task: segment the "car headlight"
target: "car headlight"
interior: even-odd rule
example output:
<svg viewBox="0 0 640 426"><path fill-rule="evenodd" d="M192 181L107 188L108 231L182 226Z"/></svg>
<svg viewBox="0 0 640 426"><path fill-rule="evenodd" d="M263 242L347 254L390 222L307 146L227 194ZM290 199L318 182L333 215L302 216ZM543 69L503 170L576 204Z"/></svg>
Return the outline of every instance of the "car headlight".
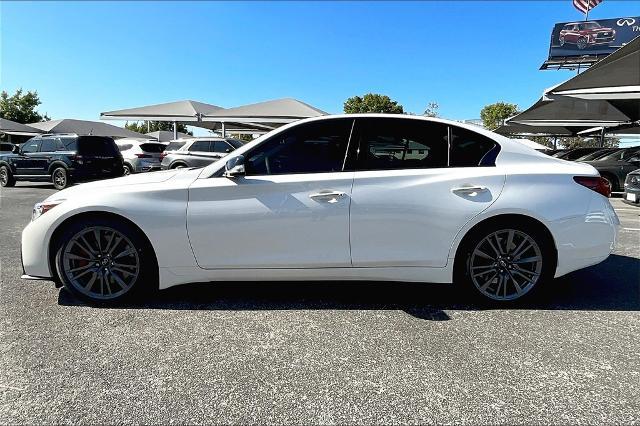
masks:
<svg viewBox="0 0 640 426"><path fill-rule="evenodd" d="M61 203L66 200L54 200L50 201L46 201L39 203L35 203L32 213L32 221L36 219L45 213Z"/></svg>

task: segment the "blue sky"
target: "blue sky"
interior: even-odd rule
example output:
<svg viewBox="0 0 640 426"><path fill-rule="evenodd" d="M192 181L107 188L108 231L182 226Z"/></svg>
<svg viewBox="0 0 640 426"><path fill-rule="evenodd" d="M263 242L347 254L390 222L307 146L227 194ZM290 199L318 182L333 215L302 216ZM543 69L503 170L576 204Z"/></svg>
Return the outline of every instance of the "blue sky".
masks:
<svg viewBox="0 0 640 426"><path fill-rule="evenodd" d="M294 97L330 112L341 112L345 98L370 92L384 93L403 104L407 111L421 113L429 101L438 101L442 117L457 119L477 118L483 105L502 100L516 103L525 109L539 97L543 89L575 75L568 71L538 71L547 55L550 33L554 23L581 19L582 15L573 8L570 0L547 1L357 2L49 2L1 2L0 88L12 92L16 89L37 90L43 103L39 109L54 118L99 119L99 112L190 98L226 107L284 97ZM606 0L589 16L595 19L639 14L638 2Z"/></svg>

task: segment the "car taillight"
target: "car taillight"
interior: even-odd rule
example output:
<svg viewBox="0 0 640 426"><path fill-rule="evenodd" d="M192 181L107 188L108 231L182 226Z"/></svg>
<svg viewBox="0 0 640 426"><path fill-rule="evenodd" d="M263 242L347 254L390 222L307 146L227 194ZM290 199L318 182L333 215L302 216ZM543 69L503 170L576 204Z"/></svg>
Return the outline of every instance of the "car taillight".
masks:
<svg viewBox="0 0 640 426"><path fill-rule="evenodd" d="M70 158L72 161L76 161L79 164L83 164L84 160L82 155L79 155L78 154L70 156Z"/></svg>
<svg viewBox="0 0 640 426"><path fill-rule="evenodd" d="M601 194L606 197L610 197L611 193L611 188L608 180L600 176L594 177L578 176L574 176L574 181L579 184Z"/></svg>
<svg viewBox="0 0 640 426"><path fill-rule="evenodd" d="M151 158L151 155L145 154L136 154L135 153L136 157L141 158Z"/></svg>
<svg viewBox="0 0 640 426"><path fill-rule="evenodd" d="M164 152L160 153L160 157L159 155L160 160L163 160L168 154Z"/></svg>

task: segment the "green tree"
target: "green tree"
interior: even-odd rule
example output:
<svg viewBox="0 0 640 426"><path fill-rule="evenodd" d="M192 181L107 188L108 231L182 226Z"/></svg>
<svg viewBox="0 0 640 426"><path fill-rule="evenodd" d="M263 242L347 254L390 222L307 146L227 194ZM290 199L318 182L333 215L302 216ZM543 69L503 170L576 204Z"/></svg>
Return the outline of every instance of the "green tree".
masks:
<svg viewBox="0 0 640 426"><path fill-rule="evenodd" d="M23 94L23 89L18 89L13 96L9 96L5 90L0 93L0 118L2 118L24 124L50 120L46 114L42 115L35 110L41 103L38 95L36 91L29 91Z"/></svg>
<svg viewBox="0 0 640 426"><path fill-rule="evenodd" d="M500 102L484 106L479 114L483 122L484 127L490 130L494 130L501 126L507 118L511 117L519 113L518 106L515 104Z"/></svg>
<svg viewBox="0 0 640 426"><path fill-rule="evenodd" d="M423 111L423 116L430 117L439 117L439 105L438 103L434 101L430 101L427 105L424 112Z"/></svg>
<svg viewBox="0 0 640 426"><path fill-rule="evenodd" d="M142 122L128 122L125 124L125 128L143 134L156 131L173 131L173 122L157 121L144 121ZM188 131L186 125L182 123L177 123L177 131L186 134L193 135L192 131Z"/></svg>
<svg viewBox="0 0 640 426"><path fill-rule="evenodd" d="M375 113L387 113L400 114L404 113L403 106L392 100L388 96L379 94L367 93L362 97L356 96L348 98L344 103L344 112L348 114L357 113L366 113L370 112Z"/></svg>

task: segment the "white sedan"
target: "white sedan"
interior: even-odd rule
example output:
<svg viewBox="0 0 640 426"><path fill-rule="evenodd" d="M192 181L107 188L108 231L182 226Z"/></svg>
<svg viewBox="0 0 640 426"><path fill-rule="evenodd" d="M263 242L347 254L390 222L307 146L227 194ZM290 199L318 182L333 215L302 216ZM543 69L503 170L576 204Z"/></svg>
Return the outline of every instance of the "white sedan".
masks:
<svg viewBox="0 0 640 426"><path fill-rule="evenodd" d="M605 260L614 248L619 221L608 200L609 188L592 166L556 159L478 127L442 120L399 115L361 114L306 119L274 130L206 168L158 172L84 184L58 192L34 207L32 220L22 233L22 260L26 278L54 279L78 297L95 302L113 302L157 288L163 289L184 283L241 280L381 280L444 283L454 282L491 301L506 302L522 298L544 284L553 286L552 279Z"/></svg>

